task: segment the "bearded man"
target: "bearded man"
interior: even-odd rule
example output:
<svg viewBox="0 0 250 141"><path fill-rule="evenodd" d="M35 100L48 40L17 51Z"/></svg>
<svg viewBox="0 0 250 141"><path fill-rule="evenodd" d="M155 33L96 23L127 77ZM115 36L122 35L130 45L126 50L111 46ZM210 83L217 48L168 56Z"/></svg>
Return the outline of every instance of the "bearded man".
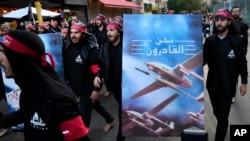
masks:
<svg viewBox="0 0 250 141"><path fill-rule="evenodd" d="M233 18L230 12L226 9L221 9L216 12L215 19L215 23L216 33L207 38L204 44L204 51L203 49L204 57L204 65L207 64L208 66L208 73L206 85L211 102L214 114L217 120L217 124L215 137L215 141L224 141L227 132L229 121L228 119L230 111L232 99L236 91L236 84L238 79L238 75L242 76L241 77L240 94L242 96L246 94L247 90L247 81L248 73L246 55L246 51L240 37L230 32L229 27L231 24Z"/></svg>

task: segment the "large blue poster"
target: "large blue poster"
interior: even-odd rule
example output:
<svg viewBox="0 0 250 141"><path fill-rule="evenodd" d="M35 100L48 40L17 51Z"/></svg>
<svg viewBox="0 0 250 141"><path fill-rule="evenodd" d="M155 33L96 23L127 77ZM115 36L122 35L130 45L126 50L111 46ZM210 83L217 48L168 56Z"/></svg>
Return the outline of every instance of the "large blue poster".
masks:
<svg viewBox="0 0 250 141"><path fill-rule="evenodd" d="M183 129L194 127L197 129L204 129L204 99L203 60L202 45L203 41L202 32L202 17L198 15L136 15L124 15L123 51L122 74L122 132L123 136L180 136Z"/></svg>
<svg viewBox="0 0 250 141"><path fill-rule="evenodd" d="M61 34L59 33L50 33L48 34L39 34L39 36L42 40L45 46L45 52L50 53L52 54L55 61L56 66L55 67L55 71L63 78L64 78L64 74L62 58L62 43ZM13 79L7 79L5 76L5 75L4 71L2 71L4 86L5 86L6 96L9 112L13 112L19 109L19 97L21 92L20 88L16 85ZM11 128L14 130L22 130L23 126L23 124L18 125ZM2 40L2 36L0 39L0 43Z"/></svg>

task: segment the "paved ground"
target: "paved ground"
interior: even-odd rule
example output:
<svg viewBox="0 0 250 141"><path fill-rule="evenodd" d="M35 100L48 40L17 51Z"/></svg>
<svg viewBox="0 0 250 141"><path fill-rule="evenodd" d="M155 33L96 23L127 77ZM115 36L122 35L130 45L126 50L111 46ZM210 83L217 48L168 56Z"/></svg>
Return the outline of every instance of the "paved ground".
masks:
<svg viewBox="0 0 250 141"><path fill-rule="evenodd" d="M250 124L250 114L249 110L250 104L250 83L248 86L248 92L246 96L242 97L238 95L236 97L236 101L232 106L230 116L230 124ZM91 128L90 133L89 135L92 141L115 141L116 136L118 127L118 122L116 122L114 126L109 132L105 133L102 132L102 127L105 123L102 117L94 111L93 110L92 117L92 121L90 126ZM208 132L209 136L209 141L213 141L215 132L216 121L212 113L209 97L208 99L207 95L207 91L205 91L205 130ZM109 96L103 96L101 99L102 102L111 114L112 113L117 119L117 115L118 111L117 108L117 104L113 96ZM127 136L126 141L177 141L181 141L181 137L162 137L158 138L146 137L128 137ZM12 132L10 129L7 134L2 137L0 137L0 141L24 141L23 138L23 134L19 132ZM0 107L1 111L7 112L7 108L5 103L6 102L2 101L0 103ZM207 68L205 67L204 72L205 70L205 78L206 76ZM229 139L228 134L225 141L229 141ZM248 52L247 58L249 58L248 60L250 59L250 55ZM250 71L250 64L248 64L249 73ZM250 44L249 47L250 49Z"/></svg>

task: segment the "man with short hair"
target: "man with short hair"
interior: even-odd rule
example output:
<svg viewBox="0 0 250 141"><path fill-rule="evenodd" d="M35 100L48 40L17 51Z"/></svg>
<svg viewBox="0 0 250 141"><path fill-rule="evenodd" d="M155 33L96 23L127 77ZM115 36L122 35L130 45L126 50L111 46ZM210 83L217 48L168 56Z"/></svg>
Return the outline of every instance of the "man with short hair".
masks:
<svg viewBox="0 0 250 141"><path fill-rule="evenodd" d="M236 83L238 79L239 73L241 77L240 94L241 96L245 95L247 91L247 82L248 74L247 63L244 46L239 36L230 33L229 28L232 18L231 12L225 9L221 9L216 12L215 19L215 26L216 30L215 34L210 36L205 40L203 54L204 52L204 65L207 64L208 66L208 72L206 85L210 99L214 114L217 120L217 124L215 137L215 141L224 141L225 136L227 132L229 122L228 119L230 111L232 99L236 91Z"/></svg>
<svg viewBox="0 0 250 141"><path fill-rule="evenodd" d="M248 41L248 31L249 27L243 20L240 16L241 14L241 10L239 6L234 6L233 8L232 6L231 13L233 17L232 23L237 25L235 25L236 27L234 28L236 28L234 32L236 34L240 36L243 40L244 45L247 51Z"/></svg>

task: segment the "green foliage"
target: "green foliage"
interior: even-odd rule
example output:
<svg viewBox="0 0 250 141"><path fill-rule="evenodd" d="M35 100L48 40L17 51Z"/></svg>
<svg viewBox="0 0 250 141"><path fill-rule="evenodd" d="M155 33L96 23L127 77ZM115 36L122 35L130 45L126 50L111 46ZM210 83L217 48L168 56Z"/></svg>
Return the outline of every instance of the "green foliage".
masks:
<svg viewBox="0 0 250 141"><path fill-rule="evenodd" d="M220 0L211 0L211 4L213 5L217 4L221 2Z"/></svg>
<svg viewBox="0 0 250 141"><path fill-rule="evenodd" d="M175 11L175 13L179 13L184 11L186 13L191 13L195 11L197 11L201 9L201 0L168 0L168 8Z"/></svg>

